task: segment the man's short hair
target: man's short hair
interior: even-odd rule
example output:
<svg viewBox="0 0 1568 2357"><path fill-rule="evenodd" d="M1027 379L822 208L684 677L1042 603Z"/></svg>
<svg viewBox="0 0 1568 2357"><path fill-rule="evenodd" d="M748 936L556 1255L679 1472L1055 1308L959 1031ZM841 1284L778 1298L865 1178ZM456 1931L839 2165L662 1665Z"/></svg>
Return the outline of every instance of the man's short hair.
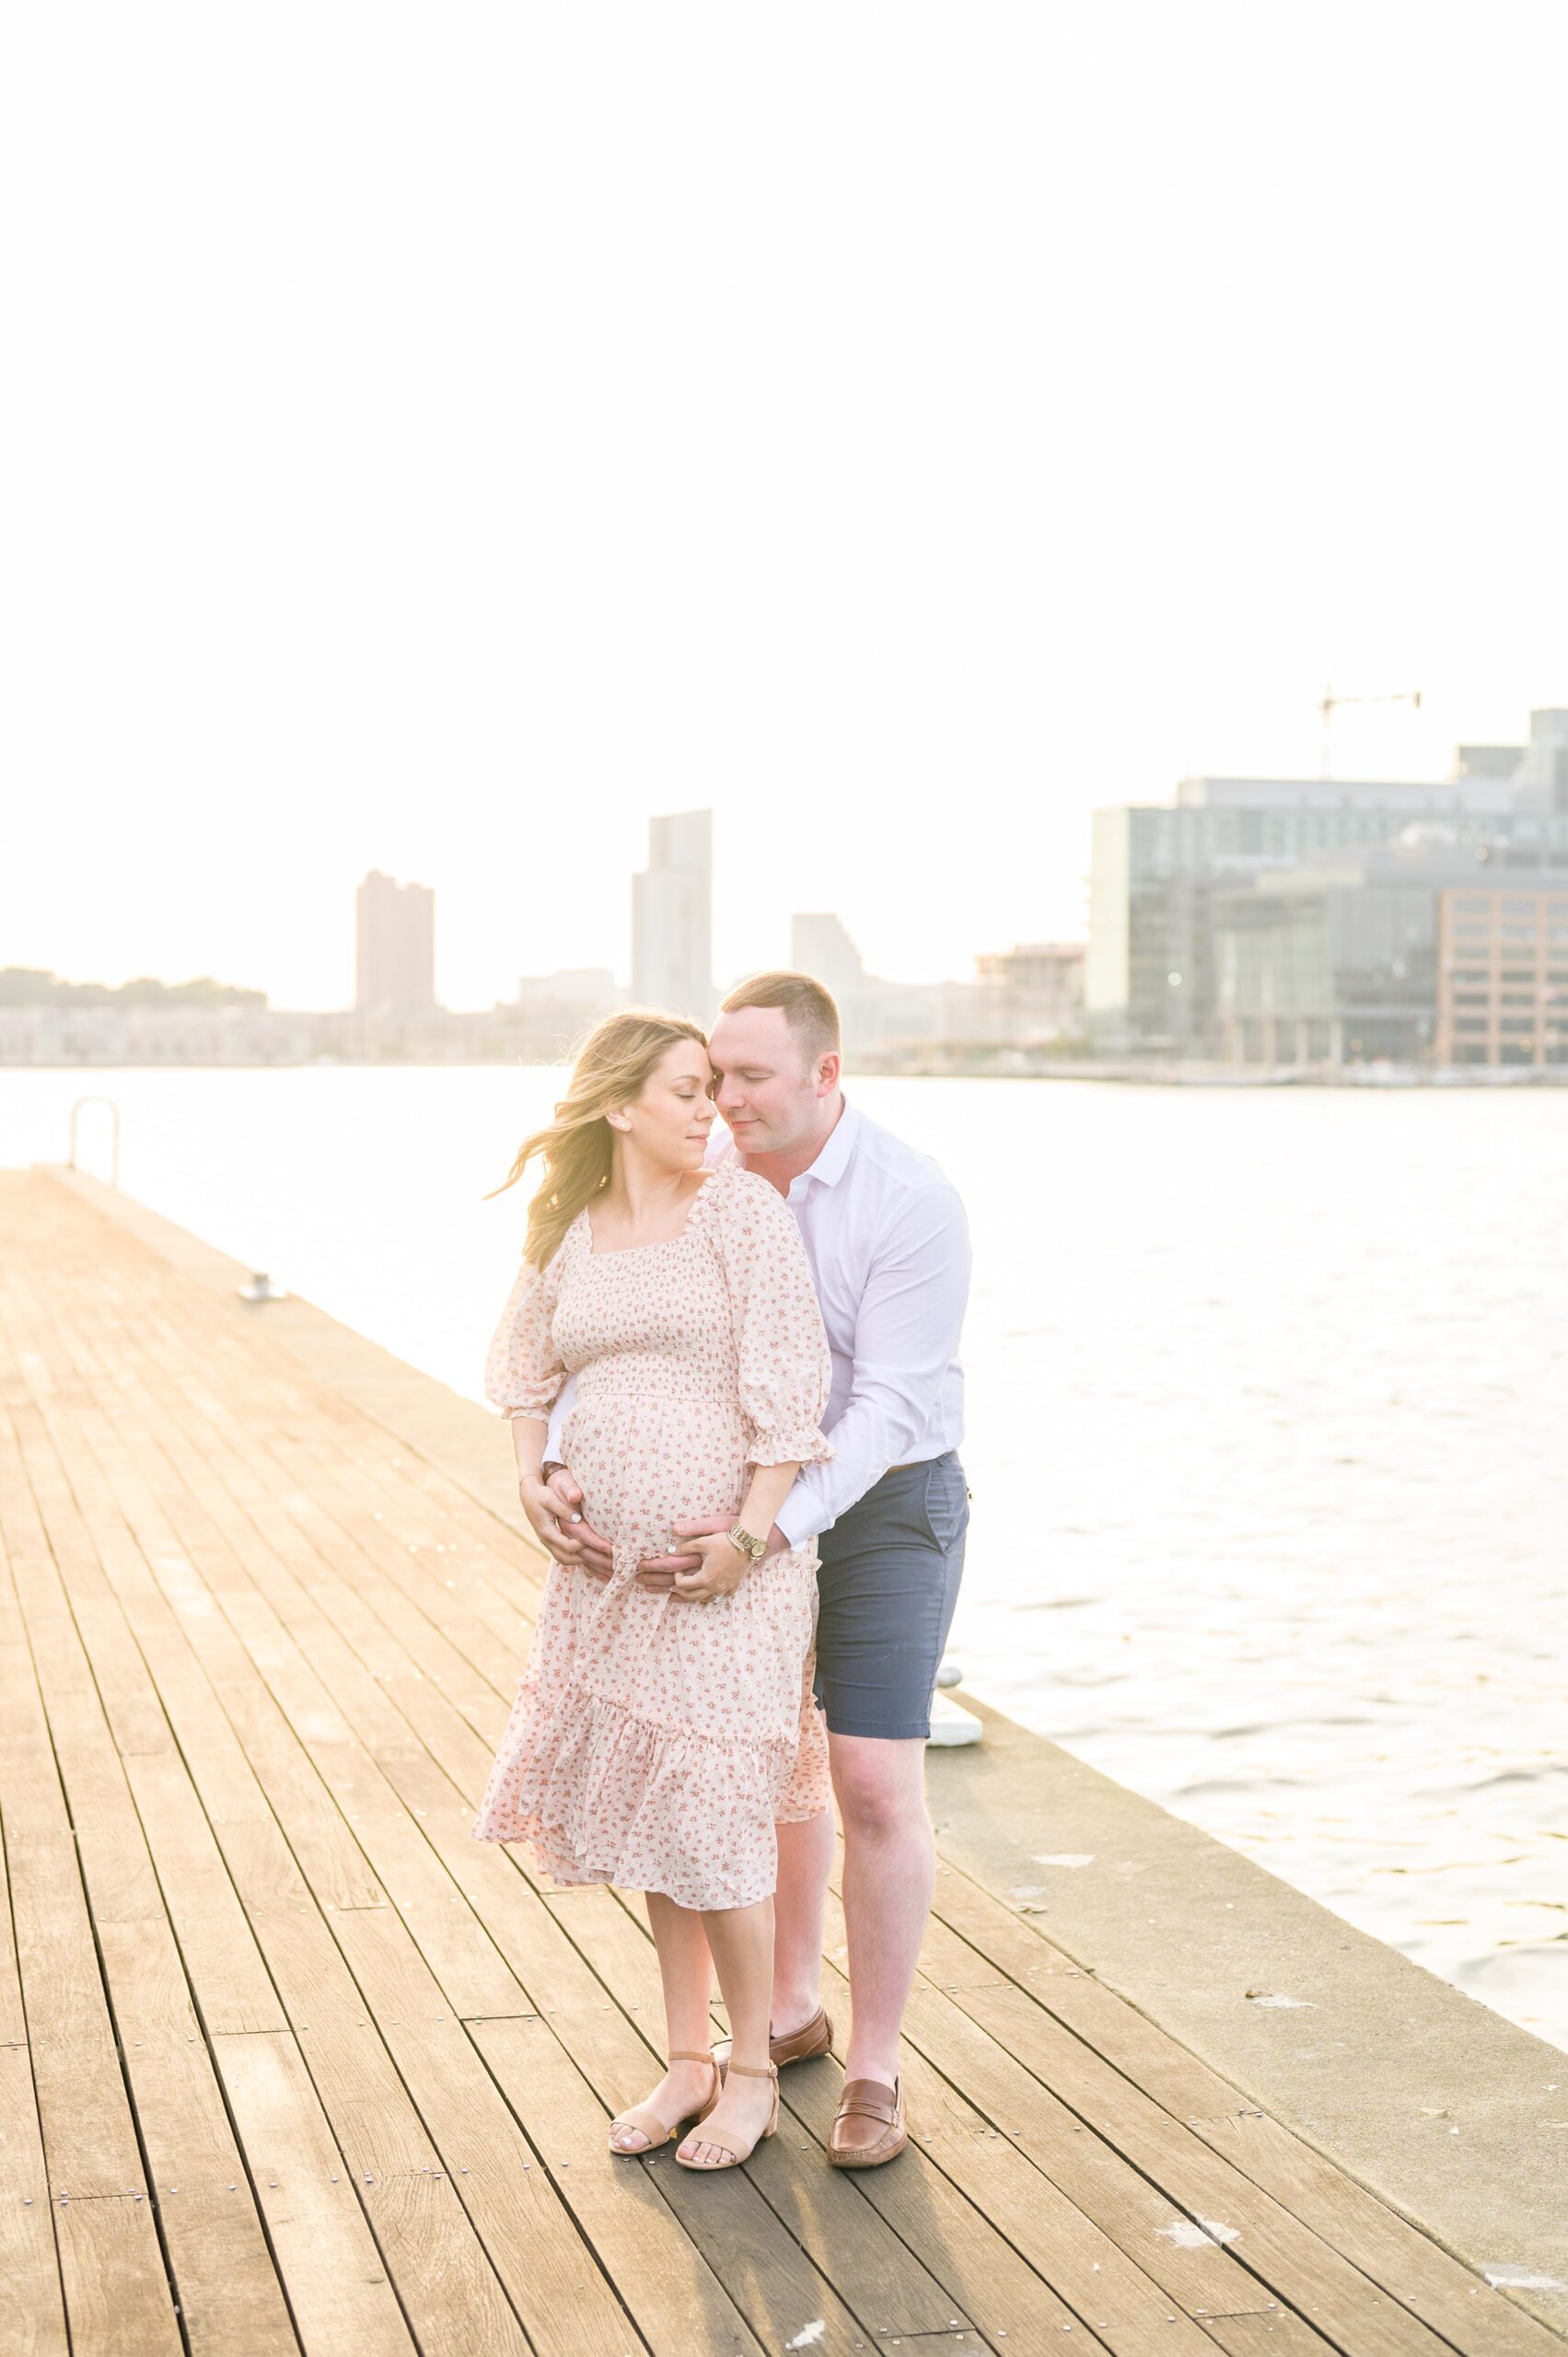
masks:
<svg viewBox="0 0 1568 2357"><path fill-rule="evenodd" d="M838 1006L823 982L806 973L786 970L762 972L739 983L723 1001L721 1012L730 1013L751 1007L781 1007L810 1062L841 1048L841 1027Z"/></svg>

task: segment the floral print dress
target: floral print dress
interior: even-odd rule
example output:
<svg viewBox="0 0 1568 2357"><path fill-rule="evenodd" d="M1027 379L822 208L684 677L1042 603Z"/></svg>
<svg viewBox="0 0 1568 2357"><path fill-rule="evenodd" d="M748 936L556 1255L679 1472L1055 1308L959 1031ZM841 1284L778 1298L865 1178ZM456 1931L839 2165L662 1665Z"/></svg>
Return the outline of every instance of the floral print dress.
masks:
<svg viewBox="0 0 1568 2357"><path fill-rule="evenodd" d="M578 1214L543 1271L525 1260L489 1351L485 1389L505 1415L545 1418L569 1371L577 1380L563 1450L582 1490L584 1516L612 1546L613 1574L607 1584L577 1567L551 1564L528 1660L473 1829L480 1839L525 1841L554 1881L659 1891L690 1910L738 1908L771 1895L776 1885L775 1821L807 1818L829 1805L827 1742L811 1691L818 1556L812 1543L770 1557L729 1594L705 1604L634 1585L638 1560L671 1550L674 1522L738 1514L754 1466L830 1458L819 1423L829 1397L831 1364L807 1260L793 1215L774 1188L731 1159L709 1173L677 1237L624 1250L595 1251L587 1210Z"/></svg>

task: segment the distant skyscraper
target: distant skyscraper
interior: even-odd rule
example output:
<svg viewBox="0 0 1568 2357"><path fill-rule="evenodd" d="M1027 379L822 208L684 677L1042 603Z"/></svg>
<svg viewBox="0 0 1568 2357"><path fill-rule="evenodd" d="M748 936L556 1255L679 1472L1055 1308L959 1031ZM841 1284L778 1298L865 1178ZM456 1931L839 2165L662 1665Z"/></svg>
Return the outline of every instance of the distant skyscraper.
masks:
<svg viewBox="0 0 1568 2357"><path fill-rule="evenodd" d="M633 878L633 996L637 1003L708 1022L714 1007L712 971L712 812L702 810L651 819L648 867Z"/></svg>
<svg viewBox="0 0 1568 2357"><path fill-rule="evenodd" d="M356 1011L366 1014L414 1015L430 1012L436 1005L434 981L434 890L416 884L401 885L377 870L369 872L356 893Z"/></svg>
<svg viewBox="0 0 1568 2357"><path fill-rule="evenodd" d="M796 970L811 974L823 982L842 1006L864 986L865 973L863 957L837 913L796 913L792 920L791 962Z"/></svg>

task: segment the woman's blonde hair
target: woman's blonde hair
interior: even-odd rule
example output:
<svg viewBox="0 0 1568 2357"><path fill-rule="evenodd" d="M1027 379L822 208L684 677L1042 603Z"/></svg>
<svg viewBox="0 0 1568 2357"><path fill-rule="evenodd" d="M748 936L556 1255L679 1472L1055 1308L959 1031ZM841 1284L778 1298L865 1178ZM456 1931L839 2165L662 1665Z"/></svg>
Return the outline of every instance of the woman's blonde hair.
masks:
<svg viewBox="0 0 1568 2357"><path fill-rule="evenodd" d="M540 1269L546 1266L579 1212L607 1187L612 1171L614 1133L605 1116L610 1108L636 1100L665 1054L685 1039L707 1048L706 1034L693 1021L640 1007L619 1012L603 1018L586 1038L575 1055L567 1094L555 1105L553 1121L523 1141L503 1186L490 1191L485 1201L517 1182L529 1162L541 1157L544 1173L529 1204L523 1256Z"/></svg>

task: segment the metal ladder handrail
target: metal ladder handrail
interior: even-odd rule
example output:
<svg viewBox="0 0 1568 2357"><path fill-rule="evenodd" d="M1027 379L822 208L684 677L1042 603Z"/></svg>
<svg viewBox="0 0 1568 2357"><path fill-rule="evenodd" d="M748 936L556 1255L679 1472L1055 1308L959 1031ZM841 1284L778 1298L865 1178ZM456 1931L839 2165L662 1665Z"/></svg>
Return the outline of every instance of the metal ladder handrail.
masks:
<svg viewBox="0 0 1568 2357"><path fill-rule="evenodd" d="M111 1174L109 1183L117 1190L119 1185L121 1130L121 1112L116 1101L104 1095L89 1095L77 1099L72 1107L70 1116L68 1167L74 1171L79 1167L77 1157L77 1128L79 1113L87 1106L101 1105L109 1109L112 1117L111 1142Z"/></svg>

